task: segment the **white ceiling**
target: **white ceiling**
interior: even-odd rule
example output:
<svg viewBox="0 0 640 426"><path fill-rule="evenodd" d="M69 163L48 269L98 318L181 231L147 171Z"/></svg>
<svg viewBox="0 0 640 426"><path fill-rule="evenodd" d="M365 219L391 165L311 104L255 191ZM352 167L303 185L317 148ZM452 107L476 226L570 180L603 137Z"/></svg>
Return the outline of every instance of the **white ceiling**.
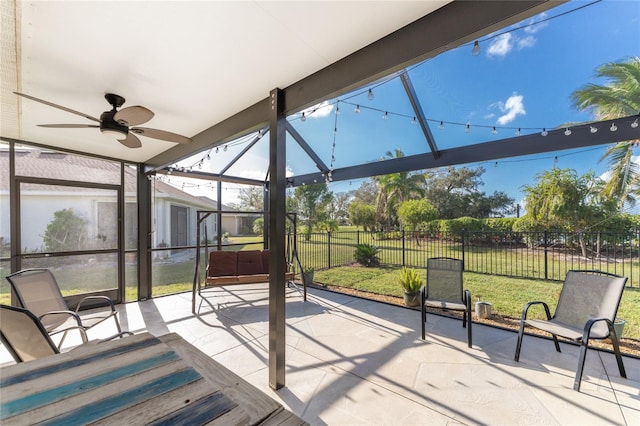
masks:
<svg viewBox="0 0 640 426"><path fill-rule="evenodd" d="M103 96L110 91L127 99L125 106L142 105L155 112L155 117L143 126L170 131L191 137L267 97L271 89L286 87L445 5L450 1L194 1L190 2L142 1L47 1L15 2L2 0L2 111L0 136L138 162L143 162L173 147L173 143L142 137L142 148L130 149L101 134L98 129L54 129L35 126L50 123L95 124L85 118L12 95L15 90L97 117L110 108Z"/></svg>

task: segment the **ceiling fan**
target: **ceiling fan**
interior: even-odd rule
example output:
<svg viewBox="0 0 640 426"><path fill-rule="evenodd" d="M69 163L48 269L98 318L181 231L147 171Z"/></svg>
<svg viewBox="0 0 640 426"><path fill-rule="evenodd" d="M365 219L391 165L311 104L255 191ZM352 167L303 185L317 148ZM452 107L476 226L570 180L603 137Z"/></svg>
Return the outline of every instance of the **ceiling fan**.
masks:
<svg viewBox="0 0 640 426"><path fill-rule="evenodd" d="M113 136L122 144L130 148L137 148L142 146L141 141L136 135L140 135L156 139L183 144L191 143L190 138L171 132L143 127L133 127L147 122L153 118L154 113L143 106L132 106L118 110L125 102L125 98L116 94L106 93L105 98L112 107L111 111L106 111L101 114L99 119L81 112L22 93L14 92L15 94L28 99L84 117L100 124L39 124L40 127L61 128L99 128L103 134Z"/></svg>

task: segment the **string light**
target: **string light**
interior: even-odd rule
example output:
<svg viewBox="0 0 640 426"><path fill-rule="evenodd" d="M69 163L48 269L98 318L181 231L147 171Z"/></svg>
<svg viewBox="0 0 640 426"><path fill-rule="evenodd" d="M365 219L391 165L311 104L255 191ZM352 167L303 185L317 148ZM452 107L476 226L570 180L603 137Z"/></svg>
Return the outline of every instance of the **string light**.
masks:
<svg viewBox="0 0 640 426"><path fill-rule="evenodd" d="M368 100L372 101L374 99L374 95L372 89L369 89L368 92L368 96L367 94Z"/></svg>
<svg viewBox="0 0 640 426"><path fill-rule="evenodd" d="M385 120L388 120L388 112L385 112L383 116L381 117Z"/></svg>
<svg viewBox="0 0 640 426"><path fill-rule="evenodd" d="M480 52L479 40L478 42L477 39L474 43L472 50L472 55L474 56L478 56Z"/></svg>
<svg viewBox="0 0 640 426"><path fill-rule="evenodd" d="M216 153L219 153L219 147L216 147Z"/></svg>
<svg viewBox="0 0 640 426"><path fill-rule="evenodd" d="M302 122L306 121L306 117L305 112L302 112L301 119L301 121L304 121Z"/></svg>
<svg viewBox="0 0 640 426"><path fill-rule="evenodd" d="M443 121L440 121L440 122L439 126L438 126L440 130L444 129L444 125Z"/></svg>
<svg viewBox="0 0 640 426"><path fill-rule="evenodd" d="M518 128L516 132L515 131L515 136L521 136L521 128Z"/></svg>
<svg viewBox="0 0 640 426"><path fill-rule="evenodd" d="M564 133L565 136L570 136L572 133L572 131L568 128L567 127Z"/></svg>
<svg viewBox="0 0 640 426"><path fill-rule="evenodd" d="M631 124L631 128L638 128L639 125L638 120L639 119L635 119L635 121Z"/></svg>
<svg viewBox="0 0 640 426"><path fill-rule="evenodd" d="M491 132L494 136L495 135L498 133L496 127L494 126Z"/></svg>
<svg viewBox="0 0 640 426"><path fill-rule="evenodd" d="M226 153L227 149L227 145L225 144L223 148L223 152L224 150Z"/></svg>
<svg viewBox="0 0 640 426"><path fill-rule="evenodd" d="M612 122L610 129L611 132L613 132L617 131L617 127L614 122L613 124Z"/></svg>
<svg viewBox="0 0 640 426"><path fill-rule="evenodd" d="M590 133L594 134L595 133L599 130L594 126L590 126Z"/></svg>
<svg viewBox="0 0 640 426"><path fill-rule="evenodd" d="M339 106L336 106L335 114L337 115L341 113L340 112Z"/></svg>
<svg viewBox="0 0 640 426"><path fill-rule="evenodd" d="M358 105L357 104L354 110L355 113L358 114L359 114L361 110L360 111L360 106Z"/></svg>
<svg viewBox="0 0 640 426"><path fill-rule="evenodd" d="M465 127L465 133L469 133L470 131L470 125L468 122Z"/></svg>
<svg viewBox="0 0 640 426"><path fill-rule="evenodd" d="M412 120L411 119L411 124L415 125L417 124L417 120L415 116L414 116Z"/></svg>
<svg viewBox="0 0 640 426"><path fill-rule="evenodd" d="M543 137L548 135L548 133L546 129L547 128L543 128L542 133L541 131L541 136L543 136Z"/></svg>

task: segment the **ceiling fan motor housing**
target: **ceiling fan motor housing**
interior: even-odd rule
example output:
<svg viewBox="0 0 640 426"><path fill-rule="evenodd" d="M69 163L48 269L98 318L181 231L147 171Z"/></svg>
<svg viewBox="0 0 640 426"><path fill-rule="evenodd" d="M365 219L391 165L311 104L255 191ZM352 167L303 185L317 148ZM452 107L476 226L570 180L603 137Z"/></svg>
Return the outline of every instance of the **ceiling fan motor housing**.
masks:
<svg viewBox="0 0 640 426"><path fill-rule="evenodd" d="M107 132L114 131L122 134L126 136L128 134L129 130L128 126L122 125L114 120L114 116L117 112L115 109L114 110L108 111L103 112L100 117L100 128L101 132Z"/></svg>

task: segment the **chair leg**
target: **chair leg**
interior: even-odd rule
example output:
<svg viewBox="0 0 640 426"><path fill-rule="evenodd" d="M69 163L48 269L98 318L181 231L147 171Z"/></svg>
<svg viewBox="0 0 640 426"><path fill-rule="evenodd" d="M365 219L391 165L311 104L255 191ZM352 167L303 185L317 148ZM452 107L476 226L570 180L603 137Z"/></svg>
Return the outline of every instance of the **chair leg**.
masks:
<svg viewBox="0 0 640 426"><path fill-rule="evenodd" d="M610 337L616 358L620 375L624 378L627 378L625 369L623 363L619 345L618 337L613 326L613 323L609 323L608 325L610 332Z"/></svg>
<svg viewBox="0 0 640 426"><path fill-rule="evenodd" d="M466 315L468 316L468 347L471 348L472 348L472 326L471 311L472 310L468 309L465 314Z"/></svg>
<svg viewBox="0 0 640 426"><path fill-rule="evenodd" d="M556 350L557 352L561 352L561 351L557 337L555 334L552 334L552 336Z"/></svg>
<svg viewBox="0 0 640 426"><path fill-rule="evenodd" d="M517 343L514 359L517 362L519 362L519 358L523 337L524 333L524 329L525 325L523 320L522 322L521 320L520 327L518 334Z"/></svg>
<svg viewBox="0 0 640 426"><path fill-rule="evenodd" d="M579 391L580 389L581 381L583 373L586 356L587 349L588 345L584 339L581 343L581 347L580 351L579 360L573 387L574 390Z"/></svg>
<svg viewBox="0 0 640 426"><path fill-rule="evenodd" d="M426 309L424 305L424 300L421 305L421 320L422 340L426 339L425 338L425 334L426 330L425 331L426 315Z"/></svg>

